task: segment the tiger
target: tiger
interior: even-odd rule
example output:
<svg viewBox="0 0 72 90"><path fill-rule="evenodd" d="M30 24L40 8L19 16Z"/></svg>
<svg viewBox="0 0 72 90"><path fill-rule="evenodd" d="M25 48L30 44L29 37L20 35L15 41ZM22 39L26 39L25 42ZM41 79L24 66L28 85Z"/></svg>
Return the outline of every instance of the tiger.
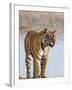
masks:
<svg viewBox="0 0 72 90"><path fill-rule="evenodd" d="M24 44L25 48L25 56L26 70L26 75L27 73L26 78L31 78L31 59L32 61L31 56L33 59L33 78L46 78L46 74L45 76L46 72L46 67L48 60L48 55L50 46L52 48L54 45L55 47L56 36L55 32L57 31L53 30L55 31L48 31L48 29L46 28L44 29L39 32L34 31L30 31L26 34L24 42L25 46Z"/></svg>

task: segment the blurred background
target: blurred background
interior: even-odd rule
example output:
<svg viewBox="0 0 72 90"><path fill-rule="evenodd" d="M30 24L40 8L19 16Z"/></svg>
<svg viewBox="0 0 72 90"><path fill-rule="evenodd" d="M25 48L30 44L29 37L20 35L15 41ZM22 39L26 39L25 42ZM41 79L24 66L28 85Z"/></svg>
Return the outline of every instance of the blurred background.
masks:
<svg viewBox="0 0 72 90"><path fill-rule="evenodd" d="M47 28L50 32L50 30L54 31L52 30L56 30L56 45L52 48L51 48L49 53L47 66L46 71L46 76L49 77L63 77L64 75L64 13L62 12L53 12L37 11L28 11L20 10L19 13L19 75L21 78L25 78L26 76L26 71L25 58L24 43L24 39L28 31L34 30L38 32L44 29L45 28ZM34 76L32 75L33 71L33 63L31 66L31 76Z"/></svg>

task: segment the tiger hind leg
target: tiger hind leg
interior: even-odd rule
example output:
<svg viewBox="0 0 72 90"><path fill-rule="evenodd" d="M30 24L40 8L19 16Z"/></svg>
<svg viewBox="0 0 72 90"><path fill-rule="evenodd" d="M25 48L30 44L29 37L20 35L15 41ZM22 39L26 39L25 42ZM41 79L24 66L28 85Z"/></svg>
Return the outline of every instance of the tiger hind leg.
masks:
<svg viewBox="0 0 72 90"><path fill-rule="evenodd" d="M27 73L26 78L30 78L31 70L30 71L31 64L31 60L27 55L26 57L26 61L25 59L26 67L26 75Z"/></svg>

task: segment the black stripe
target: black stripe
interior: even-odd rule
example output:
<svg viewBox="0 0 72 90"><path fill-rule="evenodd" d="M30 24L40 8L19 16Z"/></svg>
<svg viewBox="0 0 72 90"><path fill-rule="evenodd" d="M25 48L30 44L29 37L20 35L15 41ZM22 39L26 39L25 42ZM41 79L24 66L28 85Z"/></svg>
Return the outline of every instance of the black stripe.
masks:
<svg viewBox="0 0 72 90"><path fill-rule="evenodd" d="M44 46L42 42L41 44L42 50L44 50Z"/></svg>
<svg viewBox="0 0 72 90"><path fill-rule="evenodd" d="M47 63L46 58L43 57L41 60L41 65L43 65Z"/></svg>
<svg viewBox="0 0 72 90"><path fill-rule="evenodd" d="M45 59L47 54L45 55L44 56L43 54L42 59Z"/></svg>
<svg viewBox="0 0 72 90"><path fill-rule="evenodd" d="M30 61L32 60L28 57L25 57Z"/></svg>
<svg viewBox="0 0 72 90"><path fill-rule="evenodd" d="M43 56L41 60L44 61L46 60L45 56Z"/></svg>
<svg viewBox="0 0 72 90"><path fill-rule="evenodd" d="M31 64L30 62L26 60L26 63Z"/></svg>
<svg viewBox="0 0 72 90"><path fill-rule="evenodd" d="M42 62L41 65L43 65L47 63L48 62Z"/></svg>

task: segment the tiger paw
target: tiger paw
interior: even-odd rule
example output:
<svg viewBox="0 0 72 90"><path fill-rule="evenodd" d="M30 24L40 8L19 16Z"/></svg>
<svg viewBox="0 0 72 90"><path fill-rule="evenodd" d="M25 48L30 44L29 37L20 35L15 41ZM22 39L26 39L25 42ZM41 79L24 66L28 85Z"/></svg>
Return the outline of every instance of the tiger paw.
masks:
<svg viewBox="0 0 72 90"><path fill-rule="evenodd" d="M45 76L41 76L41 78L48 78Z"/></svg>
<svg viewBox="0 0 72 90"><path fill-rule="evenodd" d="M40 78L40 76L35 76L32 78Z"/></svg>

